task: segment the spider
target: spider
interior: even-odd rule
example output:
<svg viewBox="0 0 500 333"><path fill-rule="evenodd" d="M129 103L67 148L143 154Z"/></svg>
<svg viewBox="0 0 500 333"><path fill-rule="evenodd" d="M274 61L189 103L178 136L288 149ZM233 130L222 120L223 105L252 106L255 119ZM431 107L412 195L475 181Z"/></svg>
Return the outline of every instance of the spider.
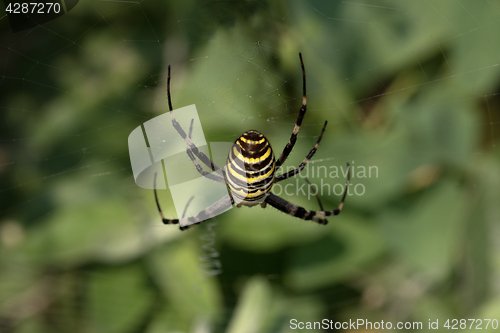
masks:
<svg viewBox="0 0 500 333"><path fill-rule="evenodd" d="M306 112L306 75L301 53L299 55L302 70L303 92L302 105L290 138L278 159L276 160L270 144L266 137L261 133L255 130L246 131L235 141L228 155L224 170L218 167L213 161L197 148L191 139L193 120L187 135L175 118L172 106L170 90L171 69L168 65L167 91L168 103L173 126L187 144L186 152L199 173L203 176L220 183L227 184L228 194L196 215L188 218L182 217L178 219L166 219L163 214L157 196L156 186L154 186L154 194L159 213L164 224L180 224L180 230L185 230L223 212L236 203L237 207L260 205L263 209L268 204L289 215L306 220L311 220L323 225L328 223L325 217L338 215L342 210L350 180L350 166L347 162L348 174L345 189L340 203L336 210L324 210L317 196L321 211L312 211L296 205L272 193L271 189L274 184L289 178L301 172L317 150L327 125L327 121L325 121L318 140L298 168L279 175L275 175L286 160L294 147L300 127ZM196 157L205 165L215 173L204 171L196 159Z"/></svg>

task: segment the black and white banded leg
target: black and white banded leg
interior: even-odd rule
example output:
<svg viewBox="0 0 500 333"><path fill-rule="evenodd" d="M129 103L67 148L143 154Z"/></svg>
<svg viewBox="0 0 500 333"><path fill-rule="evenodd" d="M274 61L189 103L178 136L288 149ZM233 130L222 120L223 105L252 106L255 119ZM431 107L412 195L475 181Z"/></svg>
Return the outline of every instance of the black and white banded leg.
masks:
<svg viewBox="0 0 500 333"><path fill-rule="evenodd" d="M168 68L167 87L167 95L169 108L172 122L173 126L179 134L185 141L188 147L196 157L197 157L208 167L213 171L217 172L221 177L225 177L224 171L214 163L202 152L201 152L193 142L190 137L187 136L185 132L175 118L172 105L171 98L170 89L171 71L171 67L169 64Z"/></svg>
<svg viewBox="0 0 500 333"><path fill-rule="evenodd" d="M285 147L282 153L276 162L276 172L282 166L291 152L296 142L298 133L303 120L304 116L306 112L307 103L306 94L306 83L305 68L303 62L301 53L299 53L302 71L303 81L303 95L302 106L299 112L299 114L293 130L289 142Z"/></svg>
<svg viewBox="0 0 500 333"><path fill-rule="evenodd" d="M324 211L324 209L321 201L318 195L318 193L317 188L314 194L314 195L317 201L321 211ZM313 187L313 185L306 177L305 180L307 183L309 187L309 192ZM327 222L323 224L327 224L329 222L325 219L326 221Z"/></svg>
<svg viewBox="0 0 500 333"><path fill-rule="evenodd" d="M315 145L303 161L299 166L299 167L293 170L289 171L288 172L275 177L275 183L289 178L301 172L307 164L309 161L314 155L318 148L327 125L327 121L325 121L325 123L323 127L320 135Z"/></svg>
<svg viewBox="0 0 500 333"><path fill-rule="evenodd" d="M184 217L187 207L184 211L182 219L166 219L163 214L159 202L156 189L156 175L155 173L154 182L154 194L157 207L163 223L166 224L179 224L180 230L186 230L194 225L199 224L212 218L222 213L228 209L231 208L234 203L232 197L228 194L223 197L213 204L194 216L186 218ZM187 205L191 202L192 198L191 197Z"/></svg>
<svg viewBox="0 0 500 333"><path fill-rule="evenodd" d="M223 177L222 177L217 174L210 173L203 170L201 166L199 164L191 149L190 149L188 145L186 148L186 152L195 166L197 171L203 176L214 181L221 183L226 183ZM191 122L189 131L188 138L191 139L194 119L192 119Z"/></svg>
<svg viewBox="0 0 500 333"><path fill-rule="evenodd" d="M350 167L348 163L348 176L343 196L341 201L337 209L329 211L317 211L307 210L304 208L294 204L272 193L267 196L265 202L266 202L275 208L289 215L300 218L306 220L311 220L320 224L326 225L328 222L326 219L327 216L335 216L339 214L342 210L343 206L347 193L350 181Z"/></svg>

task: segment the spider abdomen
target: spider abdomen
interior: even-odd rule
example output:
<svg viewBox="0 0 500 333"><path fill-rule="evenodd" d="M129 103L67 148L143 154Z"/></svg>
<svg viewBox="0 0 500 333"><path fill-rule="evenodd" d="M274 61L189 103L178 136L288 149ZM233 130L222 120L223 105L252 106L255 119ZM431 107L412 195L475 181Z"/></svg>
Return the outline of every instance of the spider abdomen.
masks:
<svg viewBox="0 0 500 333"><path fill-rule="evenodd" d="M226 162L226 182L233 198L236 204L240 205L253 206L262 203L273 185L275 169L275 157L270 144L263 134L253 129L242 134L234 143L228 155Z"/></svg>

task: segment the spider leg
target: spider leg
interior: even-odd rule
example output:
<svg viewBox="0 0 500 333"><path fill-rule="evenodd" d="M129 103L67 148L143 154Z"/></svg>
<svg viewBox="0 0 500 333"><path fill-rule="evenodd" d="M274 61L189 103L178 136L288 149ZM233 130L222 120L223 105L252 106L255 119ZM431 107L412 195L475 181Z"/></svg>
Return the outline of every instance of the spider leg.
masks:
<svg viewBox="0 0 500 333"><path fill-rule="evenodd" d="M339 214L342 210L350 180L350 167L348 163L348 176L343 196L341 201L337 209L329 211L317 211L307 210L304 208L296 205L270 192L265 201L277 209L289 215L297 217L306 220L311 220L320 224L327 224L326 216L334 216Z"/></svg>
<svg viewBox="0 0 500 333"><path fill-rule="evenodd" d="M185 217L187 210L190 204L194 198L194 196L191 196L186 205L183 212L182 217L183 218Z"/></svg>
<svg viewBox="0 0 500 333"><path fill-rule="evenodd" d="M166 224L177 224L179 223L179 219L166 219L164 216L160 206L157 194L156 185L156 178L157 174L155 172L154 181L154 194L157 207L163 223Z"/></svg>
<svg viewBox="0 0 500 333"><path fill-rule="evenodd" d="M170 89L171 71L171 67L169 64L168 68L167 87L167 91L168 103L172 122L173 126L179 134L185 141L187 145L194 155L195 155L208 167L213 171L217 172L220 176L224 177L224 171L219 167L209 158L202 152L201 152L193 142L190 137L187 136L185 132L175 118L172 105L171 98Z"/></svg>
<svg viewBox="0 0 500 333"><path fill-rule="evenodd" d="M317 191L315 191L314 195L317 201L319 206L322 211L324 210L322 203L318 195ZM309 178L305 178L305 180L307 183L310 189L312 189L312 186L311 182L307 179Z"/></svg>
<svg viewBox="0 0 500 333"><path fill-rule="evenodd" d="M276 170L278 170L285 161L291 152L294 146L297 139L297 135L299 131L302 121L306 112L306 106L307 102L306 97L306 79L305 70L303 62L301 53L299 53L302 71L303 81L303 95L302 106L299 113L297 120L291 135L290 139L279 158L276 162Z"/></svg>
<svg viewBox="0 0 500 333"><path fill-rule="evenodd" d="M214 181L221 183L226 183L223 177L222 177L218 175L207 172L202 169L195 157L191 149L190 149L188 145L186 148L186 152L195 166L198 172L203 176ZM191 139L192 132L194 119L191 120L191 121L188 138Z"/></svg>
<svg viewBox="0 0 500 333"><path fill-rule="evenodd" d="M297 169L292 170L280 175L275 177L275 183L289 178L301 172L309 161L314 155L318 148L320 142L325 131L327 125L327 121L325 121L325 123L323 127L320 135L315 145Z"/></svg>
<svg viewBox="0 0 500 333"><path fill-rule="evenodd" d="M324 211L324 209L321 201L318 195L317 191L315 191L314 195L316 199L321 210L322 211ZM308 179L309 178L305 178L305 180L307 183L309 187L309 189L310 191L313 187L311 183ZM325 224L329 222L325 219L323 219L327 222Z"/></svg>
<svg viewBox="0 0 500 333"><path fill-rule="evenodd" d="M184 215L187 209L187 206L184 211L182 219L166 219L163 214L159 202L156 189L156 175L155 173L154 182L154 195L158 210L164 224L179 224L180 231L186 230L194 225L199 224L212 218L220 214L231 207L234 203L233 198L228 194L223 197L216 202L199 213L196 216L185 218ZM192 196L187 205L189 204L193 198Z"/></svg>
<svg viewBox="0 0 500 333"><path fill-rule="evenodd" d="M231 208L234 203L233 198L228 194L227 194L216 202L210 206L205 209L195 216L187 218L180 219L179 223L180 227L179 228L183 231L193 226L209 220L214 217L222 213L228 209Z"/></svg>

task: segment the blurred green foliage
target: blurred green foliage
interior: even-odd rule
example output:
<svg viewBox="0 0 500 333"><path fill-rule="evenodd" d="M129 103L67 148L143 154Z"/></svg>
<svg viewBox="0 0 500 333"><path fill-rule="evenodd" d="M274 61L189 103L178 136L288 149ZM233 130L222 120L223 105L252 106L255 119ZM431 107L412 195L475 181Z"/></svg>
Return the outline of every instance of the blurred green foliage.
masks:
<svg viewBox="0 0 500 333"><path fill-rule="evenodd" d="M500 318L500 223L499 85L500 5L493 1L317 1L212 2L192 0L179 2L81 2L71 12L34 30L11 34L7 18L1 19L0 50L0 332L148 332L290 332L290 319L302 321L365 319L373 321L422 321L425 330L429 319ZM233 209L216 218L214 245L223 273L212 277L203 268L210 233L207 223L185 232L161 224L151 192L135 186L126 141L131 130L168 109L165 92L166 65L171 63L173 109L192 104L197 106L208 142L232 141L247 129L258 129L270 139L277 155L288 140L301 102L301 74L297 52L303 52L308 84L308 110L288 166L297 166L317 140L324 119L330 124L311 166L376 166L377 174L368 179L353 175L353 185L364 184L365 194L348 196L343 212L325 227L287 216L271 208ZM318 208L314 198L284 195L288 200L311 209ZM176 214L167 190L159 194L167 216ZM322 195L324 207L336 207L339 197ZM323 180L332 185L345 182L342 176ZM301 185L305 181L299 177L288 182ZM316 175L308 177L318 185L322 179Z"/></svg>

